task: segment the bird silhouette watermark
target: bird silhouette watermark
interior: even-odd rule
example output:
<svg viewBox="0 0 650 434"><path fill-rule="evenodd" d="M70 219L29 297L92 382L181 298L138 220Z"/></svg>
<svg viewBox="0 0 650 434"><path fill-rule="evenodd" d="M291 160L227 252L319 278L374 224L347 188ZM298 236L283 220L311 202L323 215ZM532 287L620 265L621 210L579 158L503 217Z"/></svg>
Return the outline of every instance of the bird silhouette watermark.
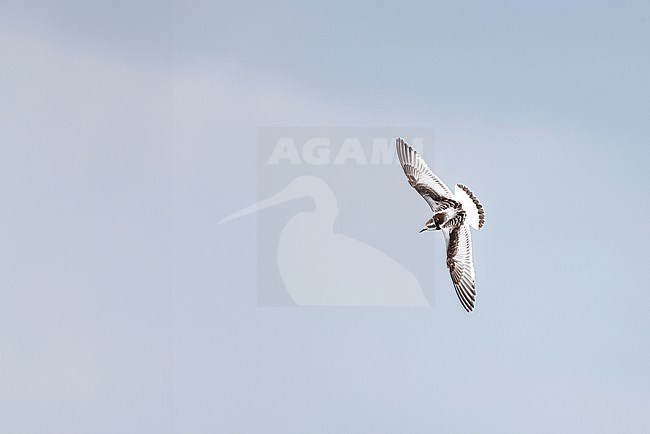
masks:
<svg viewBox="0 0 650 434"><path fill-rule="evenodd" d="M418 275L413 272L413 262L421 259L413 249L405 249L397 228L402 213L393 201L403 201L399 182L403 182L394 143L396 134L411 133L412 140L423 148L432 148L433 136L431 129L323 128L263 128L258 131L258 201L219 219L219 227L238 224L249 225L254 215L257 223L258 303L263 306L312 306L429 307L433 298L433 273Z"/></svg>

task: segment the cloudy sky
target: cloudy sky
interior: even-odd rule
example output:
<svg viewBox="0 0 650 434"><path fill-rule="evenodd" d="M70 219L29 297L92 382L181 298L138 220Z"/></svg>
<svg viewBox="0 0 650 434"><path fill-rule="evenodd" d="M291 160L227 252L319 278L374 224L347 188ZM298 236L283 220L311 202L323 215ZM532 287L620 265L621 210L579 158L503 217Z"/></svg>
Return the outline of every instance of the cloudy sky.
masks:
<svg viewBox="0 0 650 434"><path fill-rule="evenodd" d="M0 6L0 335L0 432L178 432L645 432L650 418L648 244L648 166L650 138L650 8L646 2L491 2L147 2L6 2ZM488 224L474 239L480 302L470 316L462 310L444 273L444 263L431 261L437 273L434 306L428 309L259 307L257 300L257 215L215 227L213 223L257 200L257 128L262 127L402 127L432 128L435 132L435 169L445 180L470 184L486 207ZM404 200L409 237L428 217L417 196ZM414 237L407 241L425 254L437 239ZM415 195L401 184L395 191ZM376 227L378 245L384 228Z"/></svg>

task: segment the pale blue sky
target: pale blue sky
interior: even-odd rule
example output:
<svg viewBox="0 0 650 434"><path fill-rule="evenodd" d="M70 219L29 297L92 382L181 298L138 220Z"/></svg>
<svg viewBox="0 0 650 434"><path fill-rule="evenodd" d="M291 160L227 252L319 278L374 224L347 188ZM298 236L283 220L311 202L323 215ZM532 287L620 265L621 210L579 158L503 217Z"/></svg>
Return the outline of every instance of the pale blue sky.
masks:
<svg viewBox="0 0 650 434"><path fill-rule="evenodd" d="M646 2L413 2L394 4L371 2L15 2L0 5L0 147L0 432L54 432L206 432L647 432L650 391L648 231L648 166L650 138L650 8ZM471 185L487 208L487 227L475 236L479 305L471 316L462 311L450 287L437 288L434 309L259 308L256 303L256 218L215 229L212 223L256 200L256 128L264 126L402 126L434 128L436 170L445 180ZM426 212L414 200L412 212Z"/></svg>

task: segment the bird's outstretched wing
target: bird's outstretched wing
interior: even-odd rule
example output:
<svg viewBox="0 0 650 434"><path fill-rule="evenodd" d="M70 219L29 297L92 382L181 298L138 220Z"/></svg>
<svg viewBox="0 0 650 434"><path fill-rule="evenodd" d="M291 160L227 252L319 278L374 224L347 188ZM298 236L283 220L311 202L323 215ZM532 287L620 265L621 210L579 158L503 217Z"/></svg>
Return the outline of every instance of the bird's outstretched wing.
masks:
<svg viewBox="0 0 650 434"><path fill-rule="evenodd" d="M470 230L468 224L464 224L452 229L443 229L447 245L447 264L455 290L464 308L469 312L473 310L476 296L475 287L475 274L472 257L472 248Z"/></svg>
<svg viewBox="0 0 650 434"><path fill-rule="evenodd" d="M397 153L402 167L407 177L409 183L425 200L434 211L444 204L447 205L455 203L454 197L450 189L434 174L421 156L399 137L396 142Z"/></svg>

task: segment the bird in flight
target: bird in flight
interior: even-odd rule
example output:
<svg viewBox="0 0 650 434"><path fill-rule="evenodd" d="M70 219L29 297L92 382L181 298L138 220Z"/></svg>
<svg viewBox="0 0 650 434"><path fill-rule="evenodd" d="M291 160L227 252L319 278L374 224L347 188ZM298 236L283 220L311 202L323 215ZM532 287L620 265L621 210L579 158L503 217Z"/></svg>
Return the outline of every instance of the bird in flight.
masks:
<svg viewBox="0 0 650 434"><path fill-rule="evenodd" d="M472 256L472 248L470 227L480 231L484 224L484 210L478 200L468 188L461 184L456 184L454 193L435 175L421 156L399 137L396 142L398 157L409 183L424 199L432 209L433 215L425 224L424 228L419 232L432 231L442 231L446 240L447 264L456 293L461 303L467 312L471 312L474 308L476 295L475 288L475 274Z"/></svg>

